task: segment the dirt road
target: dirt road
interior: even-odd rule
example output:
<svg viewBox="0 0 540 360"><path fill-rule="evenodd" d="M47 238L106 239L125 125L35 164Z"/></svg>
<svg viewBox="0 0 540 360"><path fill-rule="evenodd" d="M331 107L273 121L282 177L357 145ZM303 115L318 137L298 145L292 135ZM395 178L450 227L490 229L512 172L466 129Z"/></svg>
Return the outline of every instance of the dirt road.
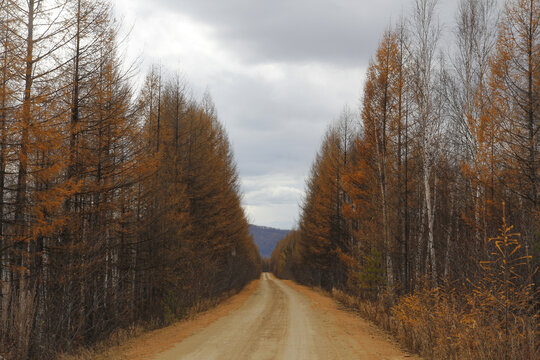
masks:
<svg viewBox="0 0 540 360"><path fill-rule="evenodd" d="M412 358L400 350L373 327L354 316L336 309L332 300L307 288L300 289L297 285L279 280L264 272L257 288L239 309L223 317L164 352L155 355L152 359L163 360L191 359L195 360L228 359L310 359L371 359L397 359Z"/></svg>

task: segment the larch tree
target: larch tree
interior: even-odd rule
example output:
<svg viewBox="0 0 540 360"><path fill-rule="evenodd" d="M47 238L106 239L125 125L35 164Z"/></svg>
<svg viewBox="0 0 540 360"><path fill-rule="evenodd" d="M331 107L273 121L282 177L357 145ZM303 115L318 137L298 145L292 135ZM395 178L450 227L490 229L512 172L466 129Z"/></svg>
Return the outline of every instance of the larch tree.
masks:
<svg viewBox="0 0 540 360"><path fill-rule="evenodd" d="M47 263L47 255L43 250L65 221L60 212L63 199L73 191L70 185L56 181L63 169L62 145L63 137L61 122L63 110L60 100L62 89L59 85L63 70L62 52L68 37L62 22L56 14L62 11L64 2L52 3L36 0L31 0L26 2L14 2L11 15L15 23L10 38L18 38L22 41L14 59L14 69L20 80L16 86L13 120L13 126L17 158L12 166L16 169L15 192L12 198L13 226L10 232L13 252L12 263L14 271L11 275L11 292L12 319L7 320L13 330L11 335L22 340L17 342L16 354L22 358L26 357L30 349L30 339L36 328L36 314L43 309L43 282L42 263Z"/></svg>
<svg viewBox="0 0 540 360"><path fill-rule="evenodd" d="M382 225L382 242L384 246L386 276L388 288L394 288L394 272L392 255L395 249L394 239L398 236L393 229L401 231L394 226L395 222L392 218L398 205L398 198L391 189L396 189L398 179L393 175L400 175L401 170L395 171L400 155L397 148L399 144L398 130L401 126L401 100L402 94L400 49L396 33L386 32L377 52L376 58L369 68L364 92L362 118L364 126L364 141L371 143L369 147L374 153L364 156L372 158L374 162L373 167L377 174L379 190Z"/></svg>
<svg viewBox="0 0 540 360"><path fill-rule="evenodd" d="M357 133L343 174L339 175L340 137L333 127L325 135L306 184L306 195L297 229L279 243L272 255L270 267L278 276L291 277L303 283L331 288L339 300L354 307L386 327L399 322L395 330L426 357L447 358L507 358L526 359L538 357L538 243L539 215L537 194L538 178L539 38L539 0L507 0L501 18L493 0L460 0L453 34L455 45L440 49L439 40L447 38L437 21L436 0L416 0L408 23L385 33L367 72L361 107L362 128ZM335 218L341 208L351 247L338 247ZM341 188L344 194L342 203L334 190Z"/></svg>
<svg viewBox="0 0 540 360"><path fill-rule="evenodd" d="M119 54L118 24L113 18L110 2L81 0L0 1L0 289L0 355L18 359L53 358L60 352L91 344L106 338L114 331L138 323L167 324L185 315L189 309L204 299L221 296L233 289L239 289L260 272L260 257L249 233L247 222L241 203L239 182L229 142L210 101L197 102L188 96L188 88L178 80L166 81L161 70L151 72L136 102L131 87L133 68L126 68Z"/></svg>
<svg viewBox="0 0 540 360"><path fill-rule="evenodd" d="M1 345L8 341L7 337L9 324L10 293L12 289L10 281L12 276L11 260L12 256L12 241L6 236L9 229L10 222L6 204L8 197L7 187L10 183L10 178L7 170L9 165L14 161L13 136L14 107L16 103L15 95L16 91L18 68L17 70L16 53L19 45L11 35L14 30L15 20L12 16L14 9L14 4L10 2L1 2L0 7L0 49L1 53L0 58L0 144L0 253L1 304L0 327L3 336L0 340Z"/></svg>
<svg viewBox="0 0 540 360"><path fill-rule="evenodd" d="M538 229L538 184L539 152L540 76L540 2L536 0L517 0L508 2L502 18L497 43L497 51L492 61L491 95L493 96L494 107L503 132L500 136L503 143L502 150L505 156L505 170L504 183L511 192L519 197L523 213L535 214L534 216L518 217L513 221L519 221L529 245L535 236Z"/></svg>
<svg viewBox="0 0 540 360"><path fill-rule="evenodd" d="M504 188L506 202L509 208L516 211L508 211L509 221L521 230L527 251L534 255L531 270L538 266L538 253L540 218L538 191L540 160L540 18L540 0L513 0L507 2L500 24L497 42L497 50L492 60L491 67L490 92L493 103L492 114L502 130L497 133L501 145L502 165L500 178Z"/></svg>
<svg viewBox="0 0 540 360"><path fill-rule="evenodd" d="M307 281L329 289L333 286L342 287L346 285L348 269L352 262L351 251L355 246L355 241L351 236L352 230L344 214L350 200L344 189L344 181L350 165L355 133L354 116L347 108L334 126L330 127L326 134L320 151L312 167L310 176L306 183L308 190L303 205L303 212L299 227L303 235L298 244L300 257L306 262L305 276Z"/></svg>

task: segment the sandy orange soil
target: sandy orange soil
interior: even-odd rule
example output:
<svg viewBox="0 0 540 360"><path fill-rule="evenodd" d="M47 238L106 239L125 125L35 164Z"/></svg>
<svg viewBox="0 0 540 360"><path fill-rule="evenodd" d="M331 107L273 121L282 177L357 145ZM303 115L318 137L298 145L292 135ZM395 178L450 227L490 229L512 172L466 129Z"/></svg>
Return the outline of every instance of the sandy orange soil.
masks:
<svg viewBox="0 0 540 360"><path fill-rule="evenodd" d="M241 292L216 307L190 320L181 322L166 328L150 332L108 352L105 356L97 359L167 360L188 359L198 360L281 359L329 359L342 360L351 359L390 360L419 358L402 351L392 338L371 324L352 313L340 310L334 300L321 292L289 281L278 280L268 273L264 273L259 281L252 282Z"/></svg>
<svg viewBox="0 0 540 360"><path fill-rule="evenodd" d="M198 314L187 320L183 320L170 326L160 329L151 331L130 340L126 343L118 347L114 347L94 358L97 360L146 360L150 359L155 355L163 352L181 342L186 338L202 330L224 316L239 309L258 287L259 280L254 280L249 284L239 293L226 300L214 308Z"/></svg>

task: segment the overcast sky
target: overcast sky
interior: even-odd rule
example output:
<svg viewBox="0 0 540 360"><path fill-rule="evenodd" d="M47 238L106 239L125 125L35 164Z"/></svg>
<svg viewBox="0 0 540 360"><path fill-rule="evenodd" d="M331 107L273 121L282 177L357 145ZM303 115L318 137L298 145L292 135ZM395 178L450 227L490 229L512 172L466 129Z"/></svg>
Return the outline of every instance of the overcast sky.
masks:
<svg viewBox="0 0 540 360"><path fill-rule="evenodd" d="M346 104L358 109L366 69L384 30L404 14L408 14L414 0L115 0L116 11L122 19L124 28L132 28L127 44L129 58L141 58L140 69L143 74L152 63L161 64L170 71L182 73L197 98L208 89L214 99L220 119L227 129L235 154L244 194L243 203L251 223L287 229L296 223L304 191L305 180L325 130L339 115ZM451 25L456 0L440 0L439 9L441 22Z"/></svg>

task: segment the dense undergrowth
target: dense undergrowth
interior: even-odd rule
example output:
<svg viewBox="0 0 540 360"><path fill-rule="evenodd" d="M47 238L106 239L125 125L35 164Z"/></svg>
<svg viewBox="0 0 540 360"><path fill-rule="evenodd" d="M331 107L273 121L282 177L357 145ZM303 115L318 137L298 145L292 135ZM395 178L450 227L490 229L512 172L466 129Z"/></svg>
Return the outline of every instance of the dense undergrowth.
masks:
<svg viewBox="0 0 540 360"><path fill-rule="evenodd" d="M540 268L540 101L540 0L458 0L454 17L435 0L411 0L409 10L380 36L378 47L367 69L358 111L347 107L325 133L308 177L297 225L276 247L271 258L271 268L276 275L329 291L346 304L393 333L410 349L432 359L540 359L538 329Z"/></svg>
<svg viewBox="0 0 540 360"><path fill-rule="evenodd" d="M91 346L75 349L71 351L58 354L58 360L118 360L122 359L121 353L117 351L118 347L126 344L130 341L148 332L172 325L180 321L185 321L194 318L200 314L213 308L233 296L239 293L242 289L234 289L218 297L201 299L188 309L178 309L177 313L170 310L165 322L161 323L156 321L135 324L125 328L121 328L114 330L108 338Z"/></svg>
<svg viewBox="0 0 540 360"><path fill-rule="evenodd" d="M410 294L402 296L395 296L390 292L383 290L376 299L371 299L337 289L332 289L332 296L340 303L393 334L408 349L428 359L485 360L505 359L526 360L538 359L540 355L540 344L538 334L539 306L532 279L532 272L528 270L530 256L520 256L520 247L519 234L511 233L512 227L503 226L499 237L490 240L494 246L493 261L482 262L482 271L477 280L458 284L443 283L436 287L427 280L421 288Z"/></svg>

